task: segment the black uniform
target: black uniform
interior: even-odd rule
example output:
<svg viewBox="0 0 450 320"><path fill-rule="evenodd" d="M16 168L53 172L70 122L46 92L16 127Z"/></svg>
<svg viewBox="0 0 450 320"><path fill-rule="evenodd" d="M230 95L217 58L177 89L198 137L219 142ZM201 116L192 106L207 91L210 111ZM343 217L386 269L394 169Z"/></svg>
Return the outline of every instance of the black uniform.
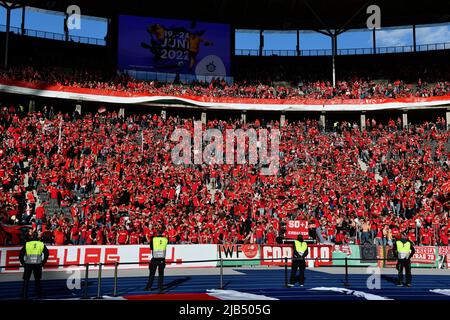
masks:
<svg viewBox="0 0 450 320"><path fill-rule="evenodd" d="M293 243L294 251L293 249L294 254L292 262L292 266L291 270L290 279L289 285L293 286L296 282L296 278L297 270L301 271L300 272L299 277L299 284L302 285L304 284L305 277L304 277L306 265L306 261L305 259L308 254L309 250L307 247L306 249L302 255L296 250L295 242Z"/></svg>
<svg viewBox="0 0 450 320"><path fill-rule="evenodd" d="M149 266L150 271L148 279L147 285L144 290L151 290L156 272L156 269L158 269L158 289L161 294L163 290L164 274L164 269L166 264L165 259L166 258L156 258L152 257ZM152 252L154 252L153 239L150 241L150 245Z"/></svg>
<svg viewBox="0 0 450 320"><path fill-rule="evenodd" d="M400 259L399 256L397 246L397 241L394 243L393 250L394 255L398 260L396 268L397 268L398 272L398 280L397 285L401 286L405 283L408 287L409 285L410 287L412 278L411 271L411 259L412 257L415 253L415 249L412 242L408 240L404 239L403 240L399 240L404 243L409 242L410 244L410 254L408 258L404 259ZM406 280L406 284L403 280L403 270L405 270Z"/></svg>
<svg viewBox="0 0 450 320"><path fill-rule="evenodd" d="M46 264L49 254L48 248L44 245L43 253L44 257L43 256L42 264L29 264L25 263L26 249L26 245L24 245L20 252L19 259L24 269L23 279L22 298L27 300L29 281L32 274L34 274L36 295L38 298L42 298L42 289L41 285L42 271L43 266Z"/></svg>

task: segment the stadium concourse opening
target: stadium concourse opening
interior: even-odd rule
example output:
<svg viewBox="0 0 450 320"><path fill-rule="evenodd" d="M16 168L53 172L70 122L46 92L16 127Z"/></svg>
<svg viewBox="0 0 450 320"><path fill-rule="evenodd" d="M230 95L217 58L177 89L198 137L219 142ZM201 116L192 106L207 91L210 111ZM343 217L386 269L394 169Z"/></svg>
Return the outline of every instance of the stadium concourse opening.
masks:
<svg viewBox="0 0 450 320"><path fill-rule="evenodd" d="M88 0L0 0L0 263L0 302L12 303L16 300L79 300L83 306L98 300L159 300L204 300L265 301L283 300L334 301L450 301L450 9L448 1L430 1L416 6L410 1L303 0L179 1L118 1L108 6ZM298 267L306 276L290 276ZM163 287L158 281L164 267Z"/></svg>

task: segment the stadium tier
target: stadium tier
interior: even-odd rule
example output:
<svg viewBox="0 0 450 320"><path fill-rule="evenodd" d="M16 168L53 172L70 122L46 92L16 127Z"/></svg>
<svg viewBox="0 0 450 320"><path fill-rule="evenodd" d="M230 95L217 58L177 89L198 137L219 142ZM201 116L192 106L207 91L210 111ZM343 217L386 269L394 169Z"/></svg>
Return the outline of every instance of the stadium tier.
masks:
<svg viewBox="0 0 450 320"><path fill-rule="evenodd" d="M173 138L175 128L183 128L194 136L194 123L192 119L173 117L164 119L157 115L139 115L120 117L115 113L106 112L80 116L58 113L54 115L53 110L23 114L11 107L2 109L0 124L2 140L0 175L2 179L1 214L3 224L30 226L29 232L40 231L46 242L53 244L132 244L147 243L158 228L163 227L171 243L275 243L278 236L285 236L287 221L298 220L306 223L310 239L318 243L365 243L390 244L401 232L408 232L414 242L426 245L447 244L450 224L448 220L449 198L443 198L442 185L449 180L450 135L442 118L406 128L393 120L384 126L368 119L365 131L348 122L337 123L331 132L321 131L317 121L289 122L280 125L279 121L243 123L239 121L208 120L203 129L280 130L279 169L274 176L260 175L260 165L238 164L194 163L174 164L171 154L178 141ZM9 238L2 232L2 244L19 244L20 238ZM202 150L209 144L204 140Z"/></svg>

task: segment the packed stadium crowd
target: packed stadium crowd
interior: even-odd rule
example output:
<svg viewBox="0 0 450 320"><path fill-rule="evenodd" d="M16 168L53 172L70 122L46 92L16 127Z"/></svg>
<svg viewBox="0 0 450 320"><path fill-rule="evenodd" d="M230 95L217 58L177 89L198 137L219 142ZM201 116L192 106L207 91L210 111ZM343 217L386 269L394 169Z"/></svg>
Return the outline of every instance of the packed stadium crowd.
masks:
<svg viewBox="0 0 450 320"><path fill-rule="evenodd" d="M0 72L0 79L16 80L39 84L61 85L70 87L125 92L130 94L135 93L144 93L154 95L190 96L234 98L283 99L362 99L420 97L443 96L450 95L450 81L437 81L430 83L418 77L414 84L397 79L390 81L376 80L354 76L346 80L337 81L334 87L331 81L320 80L298 81L294 84L281 84L269 80L266 82L242 80L229 84L223 79L215 79L209 82L198 81L190 83L182 83L177 80L169 83L154 81L138 81L125 74L118 74L114 72L96 72L91 70L79 71L81 70L70 71L54 68L35 68L29 66L25 67L15 67Z"/></svg>
<svg viewBox="0 0 450 320"><path fill-rule="evenodd" d="M268 176L260 175L258 165L174 164L170 154L177 141L172 141L171 134L176 127L193 131L193 118L167 117L137 114L121 117L115 112L91 113L85 115L50 112L46 109L25 114L12 107L0 110L0 227L0 244L14 244L2 229L12 225L29 227L29 232L39 232L44 242L58 245L69 244L137 244L148 243L157 230L162 228L170 243L274 243L284 237L288 220L308 221L309 238L318 243L363 243L367 241L388 246L404 231L414 243L424 245L448 245L450 203L441 190L442 184L450 179L450 135L443 118L404 128L398 119L383 125L370 118L364 131L353 123L339 122L332 131L323 131L316 120L288 122L281 125L279 121L243 123L239 120L208 120L203 128L232 129L266 128L280 130L280 166L276 175Z"/></svg>

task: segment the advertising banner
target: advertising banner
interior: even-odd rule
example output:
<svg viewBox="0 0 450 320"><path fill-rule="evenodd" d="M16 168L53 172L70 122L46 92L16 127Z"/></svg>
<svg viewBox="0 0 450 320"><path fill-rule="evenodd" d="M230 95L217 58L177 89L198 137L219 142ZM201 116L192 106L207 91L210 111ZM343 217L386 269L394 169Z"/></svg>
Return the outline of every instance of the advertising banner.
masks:
<svg viewBox="0 0 450 320"><path fill-rule="evenodd" d="M293 258L293 245L286 244L278 245L260 245L261 258L264 259L261 263L261 265L276 266L285 266L284 258ZM332 265L332 245L308 245L309 253L307 258L318 258L316 266L323 266ZM287 266L291 266L291 261L288 260Z"/></svg>
<svg viewBox="0 0 450 320"><path fill-rule="evenodd" d="M223 259L224 266L231 266L254 265L259 265L261 261L257 260L250 260L253 259L260 259L260 251L258 245L254 244L225 244L223 245L217 245L218 259ZM217 263L220 265L220 262Z"/></svg>
<svg viewBox="0 0 450 320"><path fill-rule="evenodd" d="M286 226L286 237L292 239L296 239L299 234L303 235L304 239L308 239L309 238L308 227L308 223L307 221L293 220L289 220Z"/></svg>
<svg viewBox="0 0 450 320"><path fill-rule="evenodd" d="M450 246L439 246L438 249L438 253L439 257L445 258L445 261L447 269L450 269Z"/></svg>
<svg viewBox="0 0 450 320"><path fill-rule="evenodd" d="M88 264L110 263L113 265L107 266L103 268L114 268L114 262L135 262L138 264L124 265L120 266L121 269L130 268L147 268L151 258L151 250L149 246L145 245L124 245L120 246L47 246L50 254L44 270L65 270L74 266L59 267L56 265L63 264ZM216 261L207 262L186 263L186 261L201 260L217 260L217 245L209 244L203 245L168 245L166 253L166 267L170 268L209 267L216 267ZM0 269L0 272L17 271L19 270L20 263L19 259L20 247L0 247L0 258L1 264L7 267ZM92 266L92 270L98 267Z"/></svg>
<svg viewBox="0 0 450 320"><path fill-rule="evenodd" d="M120 15L119 20L118 43L118 70L133 70L150 72L192 74L199 76L224 77L230 75L231 37L230 24L207 23L195 21L163 19L147 17Z"/></svg>
<svg viewBox="0 0 450 320"><path fill-rule="evenodd" d="M345 266L345 258L348 258L347 263L352 266L379 266L380 264L377 260L373 260L379 258L383 258L383 252L382 247L378 247L374 245L366 246L368 245L363 246L350 244L344 245L335 245L332 254L333 261L333 265L341 266Z"/></svg>

